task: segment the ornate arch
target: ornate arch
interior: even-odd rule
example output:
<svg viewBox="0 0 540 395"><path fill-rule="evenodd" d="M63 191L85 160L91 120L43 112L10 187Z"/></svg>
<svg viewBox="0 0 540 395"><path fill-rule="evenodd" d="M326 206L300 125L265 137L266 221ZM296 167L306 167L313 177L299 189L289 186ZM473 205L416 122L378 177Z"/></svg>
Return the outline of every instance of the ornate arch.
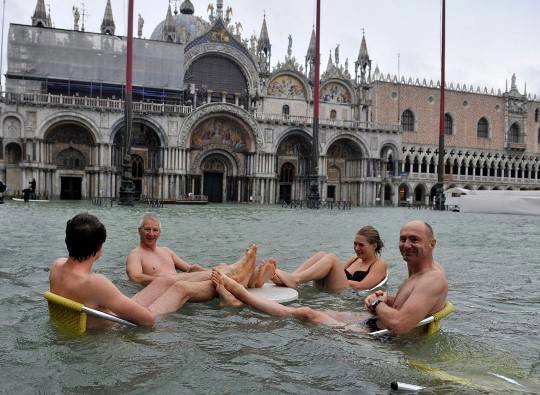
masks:
<svg viewBox="0 0 540 395"><path fill-rule="evenodd" d="M160 141L161 147L168 147L168 140L167 135L163 128L153 120L145 117L135 116L133 119L133 123L139 123L144 125L152 129L157 135ZM112 131L109 138L109 144L113 144L116 135L124 125L124 118L122 117L113 124L111 128Z"/></svg>
<svg viewBox="0 0 540 395"><path fill-rule="evenodd" d="M244 174L244 168L243 163L241 159L237 153L225 149L221 146L216 146L210 145L204 147L202 151L198 152L195 157L192 161L190 170L191 174L195 174L200 175L202 170L201 166L204 160L209 157L213 155L220 155L224 157L230 162L231 168L233 172L233 176Z"/></svg>
<svg viewBox="0 0 540 395"><path fill-rule="evenodd" d="M194 61L202 57L209 55L214 55L227 58L239 66L247 81L250 96L256 96L259 92L259 82L258 71L254 63L240 50L229 45L221 43L209 42L205 42L205 43L191 47L184 55L184 69L187 71Z"/></svg>
<svg viewBox="0 0 540 395"><path fill-rule="evenodd" d="M282 134L276 142L275 147L275 152L273 153L277 154L279 148L283 141L292 136L299 136L303 138L312 145L313 141L312 140L312 136L306 129L298 127L291 127L287 129L286 129L284 133L282 133Z"/></svg>
<svg viewBox="0 0 540 395"><path fill-rule="evenodd" d="M79 113L68 111L62 111L64 112L56 113L43 121L36 129L36 136L39 138L44 139L46 133L56 126L67 123L79 124L88 130L93 140L93 144L97 144L99 141L101 136L99 132L99 129L95 123L89 118Z"/></svg>
<svg viewBox="0 0 540 395"><path fill-rule="evenodd" d="M338 140L345 139L351 140L357 144L360 149L362 153L362 158L370 158L369 154L368 145L359 137L349 133L344 133L333 137L333 138L328 141L321 151L326 154L329 148L332 144Z"/></svg>
<svg viewBox="0 0 540 395"><path fill-rule="evenodd" d="M398 160L399 158L399 151L400 151L398 147L395 143L394 141L383 141L381 144L381 148L379 152L379 157L385 159L386 154L387 154L390 150L394 160Z"/></svg>
<svg viewBox="0 0 540 395"><path fill-rule="evenodd" d="M353 89L349 84L342 80L333 78L328 80L324 81L320 88L320 100L323 102L345 104L354 104L355 98ZM339 87L343 88L343 90L336 89ZM330 87L334 84L334 88Z"/></svg>
<svg viewBox="0 0 540 395"><path fill-rule="evenodd" d="M0 115L0 125L2 125L3 135L2 137L7 141L13 139L17 139L22 137L22 131L25 125L23 116L16 112L10 111ZM10 129L10 125L7 125L8 121L11 123L11 117L18 122L18 125L13 124L11 127L16 129Z"/></svg>
<svg viewBox="0 0 540 395"><path fill-rule="evenodd" d="M251 134L252 139L256 146L248 148L250 152L261 149L263 143L260 130L258 125L249 112L237 106L226 103L210 103L200 107L186 118L180 129L178 139L178 146L181 147L188 148L190 137L197 125L209 118L218 115L226 115L245 124L247 132Z"/></svg>
<svg viewBox="0 0 540 395"><path fill-rule="evenodd" d="M298 80L302 87L303 91L303 99L307 101L312 100L313 96L312 89L311 89L305 76L298 72L293 70L282 70L272 74L267 81L269 81L264 93L266 96L279 97L290 98L295 99L294 95L292 96L279 96L271 95L270 90L274 81L281 77L289 77Z"/></svg>

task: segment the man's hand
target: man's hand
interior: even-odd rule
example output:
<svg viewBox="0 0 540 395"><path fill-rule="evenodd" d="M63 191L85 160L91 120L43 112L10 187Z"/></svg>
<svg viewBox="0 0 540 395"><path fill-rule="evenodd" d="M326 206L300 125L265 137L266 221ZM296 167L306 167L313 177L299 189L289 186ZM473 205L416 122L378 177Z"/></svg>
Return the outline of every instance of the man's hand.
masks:
<svg viewBox="0 0 540 395"><path fill-rule="evenodd" d="M379 290L374 293L367 296L364 301L364 305L365 309L371 312L371 305L375 299L379 299L383 302L387 302L388 296L387 298L387 293Z"/></svg>

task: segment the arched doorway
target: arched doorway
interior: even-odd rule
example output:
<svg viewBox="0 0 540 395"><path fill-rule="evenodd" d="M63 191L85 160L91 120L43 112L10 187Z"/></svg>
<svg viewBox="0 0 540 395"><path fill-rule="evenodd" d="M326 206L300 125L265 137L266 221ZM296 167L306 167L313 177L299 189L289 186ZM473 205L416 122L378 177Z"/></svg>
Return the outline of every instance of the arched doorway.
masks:
<svg viewBox="0 0 540 395"><path fill-rule="evenodd" d="M133 123L132 133L133 134L130 152L131 167L135 190L134 198L139 199L143 194L152 199L159 196L159 170L162 161L161 148L161 141L157 132L150 126L143 121L138 120ZM122 167L122 156L124 127L122 126L116 131L113 142L113 154L112 163L116 168L117 174L120 174Z"/></svg>
<svg viewBox="0 0 540 395"><path fill-rule="evenodd" d="M282 165L279 176L279 201L282 202L290 203L292 199L292 185L294 180L295 174L295 170L294 166L289 162L287 162Z"/></svg>
<svg viewBox="0 0 540 395"><path fill-rule="evenodd" d="M289 200L304 199L309 187L307 183L311 167L311 154L312 146L308 136L301 131L295 131L285 137L280 143L277 150L277 167L280 172L280 201L282 190L285 197L290 192ZM282 177L289 181L281 181Z"/></svg>
<svg viewBox="0 0 540 395"><path fill-rule="evenodd" d="M225 201L237 201L238 197L238 179L235 175L238 173L236 160L230 156L230 153L222 151L215 151L206 155L202 160L200 167L202 178L202 193L207 196L209 202L217 203L221 203Z"/></svg>
<svg viewBox="0 0 540 395"><path fill-rule="evenodd" d="M391 206L392 204L392 194L393 196L392 190L392 186L389 184L385 184L384 187L384 205L387 206Z"/></svg>
<svg viewBox="0 0 540 395"><path fill-rule="evenodd" d="M224 162L224 157L218 154L214 154L206 157L201 166L203 177L203 194L207 196L209 202L218 203L222 203L224 199L223 193L224 189L224 175L226 171L226 165Z"/></svg>
<svg viewBox="0 0 540 395"><path fill-rule="evenodd" d="M65 200L80 200L82 197L82 177L81 173L87 165L86 159L82 152L71 147L58 153L56 160L57 169L64 171L60 178L61 185L60 192L60 199Z"/></svg>
<svg viewBox="0 0 540 395"><path fill-rule="evenodd" d="M57 166L56 181L59 185L60 192L59 195L60 199L73 200L79 200L83 198L83 185L87 185L86 172L86 167L92 166L93 150L95 144L95 140L93 135L89 129L76 121L71 121L60 122L51 127L45 134L44 138L47 145L51 147L51 162ZM96 192L89 187L84 194L87 196L91 196ZM57 190L57 186L52 188Z"/></svg>
<svg viewBox="0 0 540 395"><path fill-rule="evenodd" d="M399 187L398 191L399 201L399 205L406 205L410 203L412 199L408 199L410 198L410 191L409 187L405 184L401 184Z"/></svg>
<svg viewBox="0 0 540 395"><path fill-rule="evenodd" d="M335 188L334 200L343 200L355 202L357 204L361 203L359 195L361 182L363 174L362 160L363 156L361 147L353 140L346 138L342 138L333 142L329 147L326 153L326 161L327 165L326 169L327 177L327 193L333 194Z"/></svg>

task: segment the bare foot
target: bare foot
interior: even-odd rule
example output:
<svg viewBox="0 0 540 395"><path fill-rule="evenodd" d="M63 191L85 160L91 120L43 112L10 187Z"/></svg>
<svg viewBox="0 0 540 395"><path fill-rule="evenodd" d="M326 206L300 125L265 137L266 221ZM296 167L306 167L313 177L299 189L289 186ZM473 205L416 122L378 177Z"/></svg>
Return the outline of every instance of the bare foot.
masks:
<svg viewBox="0 0 540 395"><path fill-rule="evenodd" d="M220 307L240 307L244 304L233 295L225 288L223 280L224 276L217 270L212 270L212 281L217 293L218 293L220 300Z"/></svg>
<svg viewBox="0 0 540 395"><path fill-rule="evenodd" d="M238 298L242 292L247 292L244 287L233 279L216 270L212 270L212 280L214 284L222 284L227 291L231 293L234 297ZM217 286L216 289L217 291Z"/></svg>
<svg viewBox="0 0 540 395"><path fill-rule="evenodd" d="M285 286L285 285L282 280L276 275L275 271L271 278L271 280L275 285L280 286Z"/></svg>
<svg viewBox="0 0 540 395"><path fill-rule="evenodd" d="M291 288L297 288L298 284L298 282L293 278L293 274L284 271L276 268L274 277L276 277L276 281L275 282L273 277L272 280L277 285L285 286ZM277 284L277 282L279 282L282 284Z"/></svg>
<svg viewBox="0 0 540 395"><path fill-rule="evenodd" d="M257 246L253 243L247 250L242 260L233 266L235 266L227 275L245 287L248 283L255 269Z"/></svg>
<svg viewBox="0 0 540 395"><path fill-rule="evenodd" d="M268 260L268 261L263 263L259 268L254 280L253 285L254 288L261 288L264 284L266 282L272 278L275 273L277 263L273 257Z"/></svg>
<svg viewBox="0 0 540 395"><path fill-rule="evenodd" d="M249 281L248 282L247 288L254 288L255 286L254 287L255 282L259 275L261 268L265 263L265 261L261 261L257 267L255 269L250 277Z"/></svg>

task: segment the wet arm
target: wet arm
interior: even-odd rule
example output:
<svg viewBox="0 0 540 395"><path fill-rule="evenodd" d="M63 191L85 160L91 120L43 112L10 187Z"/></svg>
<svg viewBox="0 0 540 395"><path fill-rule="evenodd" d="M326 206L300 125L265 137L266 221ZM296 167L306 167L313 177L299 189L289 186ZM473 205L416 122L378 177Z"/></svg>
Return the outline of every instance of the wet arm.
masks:
<svg viewBox="0 0 540 395"><path fill-rule="evenodd" d="M166 248L166 249L171 256L172 259L174 263L175 268L180 270L181 271L186 272L190 272L191 266L190 264L175 254L170 248Z"/></svg>
<svg viewBox="0 0 540 395"><path fill-rule="evenodd" d="M394 335L402 335L412 330L423 319L428 316L430 312L439 299L440 294L444 291L444 284L430 276L419 282L399 310L385 303L380 303L375 310L381 327L389 329Z"/></svg>
<svg viewBox="0 0 540 395"><path fill-rule="evenodd" d="M119 317L133 322L139 325L146 326L151 326L154 324L155 318L149 309L132 300L123 294L116 288L112 282L102 275L95 275L91 291L95 297L96 303Z"/></svg>

